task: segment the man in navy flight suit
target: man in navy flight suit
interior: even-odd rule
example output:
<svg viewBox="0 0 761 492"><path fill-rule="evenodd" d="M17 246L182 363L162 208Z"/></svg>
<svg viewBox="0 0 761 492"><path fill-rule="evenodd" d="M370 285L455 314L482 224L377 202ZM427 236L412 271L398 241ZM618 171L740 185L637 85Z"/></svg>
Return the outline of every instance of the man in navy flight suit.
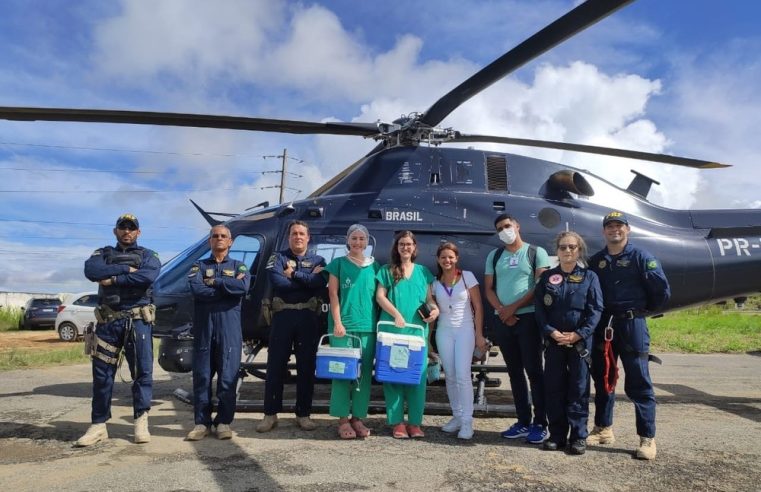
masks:
<svg viewBox="0 0 761 492"><path fill-rule="evenodd" d="M123 347L133 381L132 388L133 402L134 440L137 444L150 442L150 434L148 430L148 412L151 406L153 357L152 328L154 313L147 291L158 275L161 266L157 253L137 245L137 239L140 235L139 222L135 215L125 214L118 218L113 232L117 240L116 247L107 246L96 250L85 263L84 272L88 279L99 284L98 324L96 330L96 350L92 355L93 391L91 420L92 424L75 445L82 447L91 445L108 438L105 422L111 418L111 404L114 381L119 359L119 353Z"/></svg>
<svg viewBox="0 0 761 492"><path fill-rule="evenodd" d="M610 324L613 328L612 350L615 358L620 357L625 373L625 393L635 405L636 426L640 441L636 454L636 458L651 460L656 457L655 431L655 418L656 404L653 386L648 367L650 339L645 317L648 312L656 311L670 299L670 288L665 274L659 261L650 253L629 243L628 237L631 230L626 215L618 211L612 211L603 218L603 233L607 246L590 258L590 268L598 275L603 293L605 310L594 336L593 363L592 374L595 386L595 425L587 440L591 444L609 444L615 441L612 428L615 393L608 394L605 389L603 340L605 328Z"/></svg>
<svg viewBox="0 0 761 492"><path fill-rule="evenodd" d="M310 418L312 403L318 334L318 313L322 303L318 297L325 288L326 280L321 273L325 265L324 257L307 252L309 237L308 225L302 221L295 220L289 224L289 248L274 254L268 260L267 267L269 278L273 285L272 320L268 349L267 374L265 385L264 418L256 427L257 432L268 432L277 425L277 415L282 409L284 379L292 348L295 344L297 372L297 395L295 412L297 424L304 430L314 430L317 426Z"/></svg>
<svg viewBox="0 0 761 492"><path fill-rule="evenodd" d="M241 362L242 337L241 320L241 299L247 293L250 283L250 275L245 263L228 257L232 242L231 231L225 225L218 225L211 228L209 239L212 257L195 262L188 275L191 290L194 296L193 339L193 396L195 428L185 438L190 441L199 441L209 434L210 425L214 425L217 437L221 439L232 439L231 423L235 413L238 376ZM211 412L212 377L217 374L217 387L218 409L216 417L212 421Z"/></svg>

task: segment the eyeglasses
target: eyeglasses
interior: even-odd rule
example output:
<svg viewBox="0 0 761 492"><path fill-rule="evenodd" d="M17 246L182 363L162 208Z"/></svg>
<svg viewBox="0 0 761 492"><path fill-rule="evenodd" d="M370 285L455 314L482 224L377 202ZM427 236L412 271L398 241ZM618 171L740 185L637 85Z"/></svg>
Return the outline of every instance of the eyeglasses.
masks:
<svg viewBox="0 0 761 492"><path fill-rule="evenodd" d="M407 247L408 248L414 247L416 245L413 243L400 243L402 242L398 243L398 247L403 248Z"/></svg>
<svg viewBox="0 0 761 492"><path fill-rule="evenodd" d="M134 225L120 225L116 227L118 228L117 229L125 231L135 231L139 229Z"/></svg>
<svg viewBox="0 0 761 492"><path fill-rule="evenodd" d="M572 244L563 244L558 246L558 250L563 251L569 250L570 251L574 251L578 249L578 245Z"/></svg>
<svg viewBox="0 0 761 492"><path fill-rule="evenodd" d="M213 234L212 233L211 238L217 239L220 238L224 239L225 238L229 238L229 236L224 234Z"/></svg>

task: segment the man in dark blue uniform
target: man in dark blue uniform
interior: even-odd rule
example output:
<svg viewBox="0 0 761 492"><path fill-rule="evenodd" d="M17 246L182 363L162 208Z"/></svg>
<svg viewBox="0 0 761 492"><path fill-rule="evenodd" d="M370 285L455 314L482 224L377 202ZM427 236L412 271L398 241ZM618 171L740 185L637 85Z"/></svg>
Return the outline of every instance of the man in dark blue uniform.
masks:
<svg viewBox="0 0 761 492"><path fill-rule="evenodd" d="M317 426L310 418L312 403L318 332L318 315L322 302L318 297L325 288L326 278L321 274L326 262L321 256L307 252L309 237L308 224L299 220L289 223L289 248L274 254L268 260L267 269L273 288L271 333L269 339L267 365L267 375L265 385L264 418L256 427L257 432L267 432L277 425L277 413L282 410L283 389L288 360L293 349L296 355L297 375L296 422L303 430L314 430Z"/></svg>
<svg viewBox="0 0 761 492"><path fill-rule="evenodd" d="M628 238L630 231L627 217L619 211L612 211L603 218L603 232L607 246L590 258L590 268L598 274L603 294L605 310L594 337L593 363L593 378L595 385L595 425L587 440L592 444L610 444L615 440L612 430L615 393L606 391L604 378L605 368L604 340L606 327L613 327L612 349L615 360L620 357L625 373L625 393L635 405L636 427L641 440L635 456L641 459L654 459L656 455L655 432L655 418L656 404L653 386L648 367L650 339L645 317L648 313L660 309L670 298L670 286L660 263L652 254L629 243Z"/></svg>
<svg viewBox="0 0 761 492"><path fill-rule="evenodd" d="M187 435L187 440L194 441L203 439L209 432L210 426L214 425L218 439L229 439L233 436L230 425L234 417L236 402L237 384L241 361L242 338L241 321L241 300L248 290L250 283L250 274L245 264L228 256L232 241L231 231L225 225L218 225L211 228L209 242L212 257L195 262L189 273L189 283L194 296L193 339L193 396L195 428ZM216 372L217 378L218 413L212 422L211 414L212 378Z"/></svg>
<svg viewBox="0 0 761 492"><path fill-rule="evenodd" d="M114 231L117 241L116 247L107 246L95 251L85 263L84 273L88 279L99 284L99 305L96 309L97 326L94 334L87 334L89 351L92 358L93 390L91 425L85 434L76 442L77 446L89 446L108 438L105 421L109 420L114 380L119 365L120 353L123 347L133 381L132 388L133 400L134 440L137 444L151 441L148 429L148 412L151 407L153 354L152 331L155 309L151 303L147 291L158 275L161 266L157 253L137 245L137 239L140 235L139 222L135 215L125 214L117 219Z"/></svg>

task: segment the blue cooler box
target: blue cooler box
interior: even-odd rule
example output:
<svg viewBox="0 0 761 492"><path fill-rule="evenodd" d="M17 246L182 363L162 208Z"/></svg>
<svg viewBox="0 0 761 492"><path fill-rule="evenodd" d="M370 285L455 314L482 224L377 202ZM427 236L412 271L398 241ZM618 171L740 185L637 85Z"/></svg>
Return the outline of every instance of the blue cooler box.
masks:
<svg viewBox="0 0 761 492"><path fill-rule="evenodd" d="M391 333L380 331L382 323L394 326L392 322L379 322L379 330L377 334L375 361L375 379L380 382L414 385L420 384L423 372L427 367L427 361L424 356L425 340L422 336ZM419 328L423 335L424 329L417 325L407 325L411 328Z"/></svg>
<svg viewBox="0 0 761 492"><path fill-rule="evenodd" d="M327 379L356 380L360 377L361 353L361 348L345 347L333 347L322 345L322 339L328 335L323 335L320 340L316 356L316 377ZM347 336L359 340L356 336L346 335Z"/></svg>

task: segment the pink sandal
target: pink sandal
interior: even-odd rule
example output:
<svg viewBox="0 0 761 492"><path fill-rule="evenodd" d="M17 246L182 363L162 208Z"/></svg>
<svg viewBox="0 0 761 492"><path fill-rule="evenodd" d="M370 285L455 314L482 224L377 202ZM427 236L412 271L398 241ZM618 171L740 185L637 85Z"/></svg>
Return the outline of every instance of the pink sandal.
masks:
<svg viewBox="0 0 761 492"><path fill-rule="evenodd" d="M356 418L352 418L350 422L352 427L356 433L356 436L360 438L365 438L371 435L371 430L365 426L361 420Z"/></svg>
<svg viewBox="0 0 761 492"><path fill-rule="evenodd" d="M356 439L357 435L352 427L351 423L348 421L340 422L338 428L338 433L340 438L345 440L352 439Z"/></svg>

